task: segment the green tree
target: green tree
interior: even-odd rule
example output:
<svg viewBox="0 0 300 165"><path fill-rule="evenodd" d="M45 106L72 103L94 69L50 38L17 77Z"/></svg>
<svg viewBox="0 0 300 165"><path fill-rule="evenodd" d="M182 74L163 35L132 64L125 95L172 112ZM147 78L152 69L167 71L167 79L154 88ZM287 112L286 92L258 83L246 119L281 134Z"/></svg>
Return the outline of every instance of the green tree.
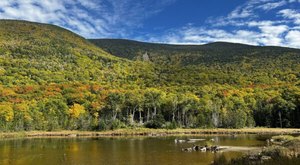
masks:
<svg viewBox="0 0 300 165"><path fill-rule="evenodd" d="M108 108L111 110L112 110L112 119L113 121L116 120L118 113L120 113L125 103L125 97L123 93L118 91L114 92L109 93L106 99Z"/></svg>
<svg viewBox="0 0 300 165"><path fill-rule="evenodd" d="M149 121L150 113L149 111L151 107L153 110L151 117L152 120L156 115L157 114L157 110L161 105L165 96L165 92L162 91L158 89L154 88L149 88L147 89L146 89L144 94L145 98L145 104L148 109L147 114L147 120L145 121Z"/></svg>
<svg viewBox="0 0 300 165"><path fill-rule="evenodd" d="M68 120L67 116L68 114L68 109L69 109L67 105L62 99L50 98L49 99L43 100L44 101L38 103L38 106L41 112L43 113L44 117L44 124L45 129L50 130L55 130L59 129L66 128L66 127Z"/></svg>

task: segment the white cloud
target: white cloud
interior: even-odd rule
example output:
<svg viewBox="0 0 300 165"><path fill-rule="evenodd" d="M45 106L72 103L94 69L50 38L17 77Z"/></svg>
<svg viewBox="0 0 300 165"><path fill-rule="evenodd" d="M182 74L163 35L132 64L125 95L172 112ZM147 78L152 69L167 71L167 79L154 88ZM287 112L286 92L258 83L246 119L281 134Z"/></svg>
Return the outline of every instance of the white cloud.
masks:
<svg viewBox="0 0 300 165"><path fill-rule="evenodd" d="M259 19L261 16L261 12L268 12L271 10L278 9L276 8L282 7L288 4L288 0L250 0L245 3L239 6L238 6L226 16L221 16L217 18L212 18L207 21L208 23L212 23L214 27L215 26L224 26L228 25L241 26L245 24L245 20L252 20Z"/></svg>
<svg viewBox="0 0 300 165"><path fill-rule="evenodd" d="M300 0L289 1L287 0L248 0L244 5L239 6L227 15L215 18L210 18L206 23L208 24L198 26L194 25L187 26L173 30L161 36L153 36L147 41L156 42L164 42L176 44L188 43L197 44L201 44L211 42L221 41L247 44L254 45L282 46L289 47L300 48L300 15L299 11L286 7L290 7L289 3L298 3ZM267 13L277 16L271 19L268 17L262 17Z"/></svg>
<svg viewBox="0 0 300 165"><path fill-rule="evenodd" d="M283 1L275 2L271 2L264 4L261 5L256 8L260 8L267 11L277 8L283 6L287 3L285 0L281 0Z"/></svg>
<svg viewBox="0 0 300 165"><path fill-rule="evenodd" d="M285 9L278 12L278 13L282 15L285 19L286 18L293 20L293 23L298 24L300 25L300 12L296 11L298 10L289 9Z"/></svg>
<svg viewBox="0 0 300 165"><path fill-rule="evenodd" d="M153 37L147 41L154 42L158 42L176 44L201 44L219 41L226 42L238 43L242 43L252 45L258 45L279 46L283 46L300 47L299 42L297 44L297 40L291 38L291 37L285 38L283 37L286 32L288 32L288 27L283 25L275 26L270 25L264 26L259 27L261 31L253 30L240 30L228 31L221 29L207 29L200 27L186 27L182 29L176 30L163 36Z"/></svg>
<svg viewBox="0 0 300 165"><path fill-rule="evenodd" d="M184 27L184 28L177 30L175 30L165 36L155 37L152 38L148 41L155 42L161 42L175 44L202 44L211 42L220 41L238 43L243 43L252 45L256 45L260 43L254 38L257 38L260 34L254 31L240 30L230 32L220 29L208 29L196 27Z"/></svg>
<svg viewBox="0 0 300 165"><path fill-rule="evenodd" d="M41 0L0 0L0 19L19 19L45 23L50 23L62 26L88 38L93 37L93 38L100 37L123 37L127 35L130 28L137 26L142 26L142 21L152 15L160 12L162 8L174 2L176 0L163 0L159 1L155 0L142 1L126 0Z"/></svg>
<svg viewBox="0 0 300 165"><path fill-rule="evenodd" d="M253 12L251 10L250 11L248 7L242 8L244 7L238 7L238 8L234 10L229 14L227 18L229 19L244 18L252 16L254 16Z"/></svg>
<svg viewBox="0 0 300 165"><path fill-rule="evenodd" d="M2 0L0 4L0 18L5 19L19 19L32 21L46 23L50 23L65 27L85 36L94 35L97 31L95 27L91 26L92 18L88 19L83 19L82 13L88 15L88 13L79 9L76 5L76 1L72 1L66 0L65 1L59 0L46 0L42 1L36 0L25 0L21 1L13 0ZM68 8L65 7L68 6Z"/></svg>
<svg viewBox="0 0 300 165"><path fill-rule="evenodd" d="M293 31L289 31L287 35L286 34L285 39L287 43L287 44L293 47L300 48L300 31L298 30L291 30Z"/></svg>
<svg viewBox="0 0 300 165"><path fill-rule="evenodd" d="M284 41L281 35L288 30L288 26L284 25L280 25L276 26L272 25L263 25L265 26L261 26L257 27L261 30L261 36L262 37L258 38L260 42L264 45L281 46L283 45L283 41Z"/></svg>
<svg viewBox="0 0 300 165"><path fill-rule="evenodd" d="M282 6L286 4L287 2L284 0L279 0L281 1L275 0L250 0L243 4L244 5L239 6L231 12L228 15L225 19L228 20L244 18L249 18L258 17L258 15L256 13L257 10L263 10L268 11Z"/></svg>

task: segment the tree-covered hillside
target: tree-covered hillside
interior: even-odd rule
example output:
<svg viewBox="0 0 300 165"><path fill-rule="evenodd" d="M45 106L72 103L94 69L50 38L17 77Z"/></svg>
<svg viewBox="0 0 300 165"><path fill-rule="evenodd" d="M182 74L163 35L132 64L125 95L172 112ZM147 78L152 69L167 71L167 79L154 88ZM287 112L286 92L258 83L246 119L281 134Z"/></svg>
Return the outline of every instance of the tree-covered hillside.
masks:
<svg viewBox="0 0 300 165"><path fill-rule="evenodd" d="M127 74L132 71L132 62L112 56L101 49L95 46L83 38L69 31L53 25L40 24L21 21L1 20L0 23L0 82L4 85L16 85L39 84L59 83L82 82L88 83L92 82L105 83L121 83L135 81L134 79L140 75Z"/></svg>
<svg viewBox="0 0 300 165"><path fill-rule="evenodd" d="M223 63L227 63L238 62L249 59L265 59L277 57L288 54L299 54L300 50L288 48L278 47L269 47L253 46L241 44L229 43L223 42L219 42L211 43L203 45L173 45L141 42L129 40L115 39L91 39L90 41L99 47L112 54L117 56L133 60L143 60L143 55L148 54L150 61L160 64L164 63L173 64L189 65L204 64L202 63L208 64L216 62Z"/></svg>
<svg viewBox="0 0 300 165"><path fill-rule="evenodd" d="M257 47L238 44L222 43L216 43L200 46L183 46L151 44L119 40L93 40L100 48L96 46L89 41L69 31L56 26L22 21L0 20L0 130L5 131L78 129L83 130L98 130L113 129L123 127L133 127L172 128L181 127L206 128L211 127L236 128L257 126L274 127L300 127L300 57L299 50L279 47ZM108 46L100 46L99 41Z"/></svg>

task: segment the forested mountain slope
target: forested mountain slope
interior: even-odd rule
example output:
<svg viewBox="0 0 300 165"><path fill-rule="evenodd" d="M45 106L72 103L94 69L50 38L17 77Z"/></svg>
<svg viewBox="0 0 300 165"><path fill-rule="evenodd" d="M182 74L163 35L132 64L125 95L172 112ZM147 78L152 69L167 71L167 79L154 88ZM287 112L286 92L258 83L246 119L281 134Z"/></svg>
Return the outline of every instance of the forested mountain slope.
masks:
<svg viewBox="0 0 300 165"><path fill-rule="evenodd" d="M116 56L125 58L133 60L143 60L143 55L147 53L151 62L158 63L180 64L184 65L199 64L203 63L208 64L216 62L223 63L227 63L238 62L249 59L263 59L274 58L288 54L299 54L300 50L296 49L287 48L270 46L266 47L258 46L253 46L241 44L232 43L220 42L211 43L203 45L173 45L141 42L129 40L115 39L91 39L90 41L101 48L110 53Z"/></svg>
<svg viewBox="0 0 300 165"><path fill-rule="evenodd" d="M152 44L123 40L87 40L65 29L56 26L22 21L0 20L0 130L5 131L77 129L84 130L97 130L114 129L124 127L134 127L171 128L182 127L186 128L211 127L236 128L257 126L274 127L300 127L300 55L298 49L274 47L257 47L239 44L221 43L214 43L201 46L184 46Z"/></svg>
<svg viewBox="0 0 300 165"><path fill-rule="evenodd" d="M116 56L133 60L149 62L157 65L161 85L201 85L213 83L238 85L261 84L269 84L284 83L287 81L295 81L291 77L299 77L300 50L281 47L268 47L254 46L239 44L219 42L202 45L170 45L164 44L146 43L128 40L114 39L92 39L91 42L105 50ZM145 58L146 55L150 58Z"/></svg>
<svg viewBox="0 0 300 165"><path fill-rule="evenodd" d="M53 25L40 24L22 21L2 20L0 22L0 82L5 85L36 84L40 84L72 82L80 81L81 82L97 82L106 83L127 82L134 79L134 75L128 75L128 74L134 65L130 61L113 56L92 44L83 38L69 31Z"/></svg>

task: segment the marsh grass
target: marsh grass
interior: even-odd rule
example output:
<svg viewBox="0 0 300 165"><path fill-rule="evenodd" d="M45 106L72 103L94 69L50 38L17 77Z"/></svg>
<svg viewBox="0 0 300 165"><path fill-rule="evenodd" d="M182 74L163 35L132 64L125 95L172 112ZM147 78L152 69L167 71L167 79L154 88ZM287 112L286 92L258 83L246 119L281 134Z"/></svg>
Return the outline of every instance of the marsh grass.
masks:
<svg viewBox="0 0 300 165"><path fill-rule="evenodd" d="M279 136L278 139L281 137L284 139L290 139L291 137L286 135L291 134L300 134L300 129L290 129L268 128L254 128L232 129L180 129L182 128L176 129L154 129L138 127L136 128L127 128L111 130L101 131L73 131L61 130L48 132L44 131L39 131L17 132L0 132L0 138L23 137L40 137L38 136L47 137L59 136L66 137L76 135L76 137L87 136L163 136L179 134L182 135L212 135L210 134L219 135L223 135L246 134L287 134L283 136Z"/></svg>

